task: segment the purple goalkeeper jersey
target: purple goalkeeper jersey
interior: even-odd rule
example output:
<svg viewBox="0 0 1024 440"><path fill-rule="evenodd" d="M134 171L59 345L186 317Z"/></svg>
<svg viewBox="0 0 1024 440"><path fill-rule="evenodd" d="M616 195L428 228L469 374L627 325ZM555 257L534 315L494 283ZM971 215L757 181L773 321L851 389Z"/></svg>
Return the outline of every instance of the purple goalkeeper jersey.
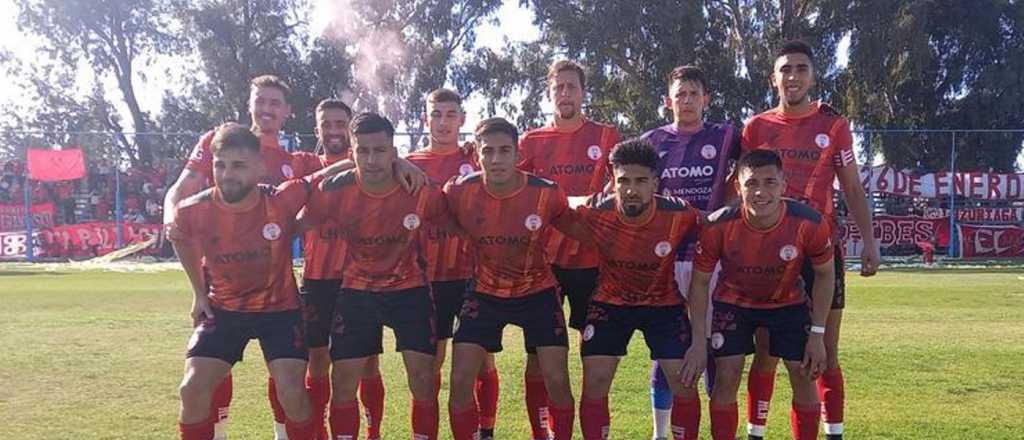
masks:
<svg viewBox="0 0 1024 440"><path fill-rule="evenodd" d="M660 157L658 171L660 179L659 192L664 195L683 198L702 211L709 212L720 208L724 202L726 179L740 152L740 131L730 124L714 124L705 122L701 130L694 133L679 133L675 124L669 124L649 131L641 137L652 143ZM691 261L692 251L693 240L687 239L688 245L679 247L678 259Z"/></svg>

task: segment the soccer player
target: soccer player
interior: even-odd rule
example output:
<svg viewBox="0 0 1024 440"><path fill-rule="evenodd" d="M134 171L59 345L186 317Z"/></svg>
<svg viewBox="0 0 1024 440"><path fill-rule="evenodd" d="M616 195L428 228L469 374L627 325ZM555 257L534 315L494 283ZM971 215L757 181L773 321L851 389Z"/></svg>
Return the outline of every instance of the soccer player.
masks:
<svg viewBox="0 0 1024 440"><path fill-rule="evenodd" d="M433 363L436 350L431 293L418 262L415 239L419 229L430 223L448 219L444 198L436 187L426 186L414 194L403 191L392 166L397 157L393 127L388 120L374 113L363 113L352 119L353 144L352 148L356 169L327 178L316 186L305 211L303 219L313 226L329 220L334 222L347 243L347 261L344 268L341 293L337 295L330 350L333 363L330 425L333 439L354 439L358 434L360 420L355 394L368 358L382 353L383 326L391 327L395 335L396 349L402 354L412 398L412 430L414 438L428 440L437 439L438 421L437 396L434 389Z"/></svg>
<svg viewBox="0 0 1024 440"><path fill-rule="evenodd" d="M449 181L444 189L450 211L475 246L477 261L474 281L463 305L454 339L449 408L454 440L468 440L476 438L479 425L478 407L474 400L474 385L488 353L502 351L502 331L509 324L522 327L527 353L535 353L545 390L550 400L550 411L555 440L571 440L574 420L574 403L567 368L568 338L556 280L544 255L546 229L567 217L568 200L557 184L517 169L518 158L518 130L501 117L481 121L475 131L482 171Z"/></svg>
<svg viewBox="0 0 1024 440"><path fill-rule="evenodd" d="M328 440L325 422L326 409L330 399L330 364L329 343L337 296L340 290L346 245L335 223L328 222L306 232L303 243L305 260L300 294L303 300L306 343L309 350L309 367L306 378L306 388L311 400L319 440ZM302 152L293 153L296 176L305 176L349 158L351 136L349 125L353 110L339 99L325 99L319 103L315 111L316 123L315 132L318 141L317 154ZM367 423L367 439L380 439L380 427L384 406L384 386L379 369L379 359L375 356L368 359L359 387L359 399L365 408Z"/></svg>
<svg viewBox="0 0 1024 440"><path fill-rule="evenodd" d="M607 439L611 420L608 395L620 358L625 355L632 335L637 329L643 333L652 360L657 360L667 376L675 399L671 416L672 439L696 440L699 432L700 402L695 386L706 363L706 297L694 298L688 308L680 294L674 274L675 254L688 235L695 235L701 212L679 198L656 195L658 184L657 171L659 159L655 150L646 140L630 140L619 144L610 153L614 193L609 195L599 194L590 197L585 204L576 208L577 223L582 223L599 251L600 280L588 310L586 325L582 334L583 388L580 406L580 417L584 440Z"/></svg>
<svg viewBox="0 0 1024 440"><path fill-rule="evenodd" d="M559 60L550 65L547 76L547 96L556 108L551 125L526 133L519 146L520 169L557 183L567 196L587 196L601 188L595 186L596 165L621 138L615 126L596 123L584 117L582 108L586 87L586 76L583 68L577 63L567 60ZM582 329L589 300L597 284L597 254L593 246L585 245L563 235L551 227L547 245L547 253L563 296L567 296L570 304L569 326L577 330ZM535 356L530 355L525 375L525 397L534 438L546 438L547 399L544 394L545 390Z"/></svg>
<svg viewBox="0 0 1024 440"><path fill-rule="evenodd" d="M788 185L785 196L805 202L820 212L835 231L834 195L833 182L838 178L850 213L864 239L861 276L873 276L877 270L880 258L871 222L871 215L859 177L859 168L852 149L852 138L848 121L827 104L810 100L809 91L815 84L814 60L811 48L803 42L789 42L777 53L772 74L772 82L779 96L779 103L776 108L754 116L744 128L742 146L744 153L757 149L772 149L781 155ZM835 241L835 291L824 338L828 359L828 369L817 381L819 396L824 403L825 432L829 440L841 440L843 431L844 381L838 355L838 344L845 298L845 276L842 247L837 234ZM759 350L752 364L748 381L748 433L753 440L764 436L778 359L768 356L767 343L758 343ZM813 285L814 275L810 270L804 272L805 286Z"/></svg>
<svg viewBox="0 0 1024 440"><path fill-rule="evenodd" d="M691 206L706 212L714 211L722 206L727 190L727 177L740 152L740 131L731 124L707 122L703 117L711 98L707 78L700 67L688 65L674 68L668 75L668 93L664 104L672 113L674 122L646 132L642 137L653 144L659 157L657 173L659 177L659 192L664 195L684 198ZM651 374L651 395L655 440L665 439L669 436L673 397L667 377L655 361ZM683 298L687 297L691 278L694 241L688 240L678 249L674 273ZM713 358L709 356L709 366L705 380L709 394L713 381Z"/></svg>
<svg viewBox="0 0 1024 440"><path fill-rule="evenodd" d="M433 226L421 230L419 243L427 264L427 276L430 281L437 315L437 355L434 367L438 391L441 383L441 371L445 358L448 340L452 337L456 318L462 306L474 269L474 260L469 242L448 228ZM447 89L436 89L427 97L425 121L429 129L429 148L411 153L406 158L415 165L426 172L434 184L443 185L452 177L470 174L478 170L475 152L459 147L459 133L465 121L462 99L457 92ZM493 355L488 354L476 382L476 394L480 419L480 440L493 440L499 389L499 381Z"/></svg>
<svg viewBox="0 0 1024 440"><path fill-rule="evenodd" d="M206 440L214 438L214 425L219 418L210 415L212 392L240 359L250 338L259 339L270 374L277 385L275 392L283 410L286 435L295 440L312 440L315 434L309 403L303 384L307 353L302 337L302 318L291 262L291 237L299 231L295 216L307 200L310 188L304 181L287 182L276 189L256 186L264 174L259 139L247 129L236 124L227 124L217 129L211 141L214 186L181 202L175 220L178 233L173 245L190 280L194 294L191 316L196 326L189 343L184 377L181 384L180 434L183 440Z"/></svg>
<svg viewBox="0 0 1024 440"><path fill-rule="evenodd" d="M791 418L793 436L797 440L816 440L820 415L820 405L814 381L825 369L824 328L832 298L834 275L832 232L828 220L808 205L782 197L786 184L779 155L769 150L758 150L746 154L737 165L740 204L727 206L711 214L701 234L694 263L691 299L707 295L711 275L717 264L721 263L721 275L714 292L711 346L716 359L716 377L710 405L712 439L717 440L734 440L738 425L737 394L746 355L754 352L754 336L756 328L765 328L771 341L770 354L784 360L793 390ZM810 264L815 276L810 307L800 274L806 264Z"/></svg>
<svg viewBox="0 0 1024 440"><path fill-rule="evenodd" d="M287 83L280 78L272 75L264 75L251 79L248 105L253 132L259 135L264 174L259 182L276 185L296 176L293 156L281 148L278 142L280 131L291 112L289 102L291 90ZM174 218L176 204L185 198L209 186L213 176L213 164L210 146L215 132L211 131L203 135L195 146L185 166L175 183L169 188L165 197L164 222L167 236L173 239L176 234ZM217 439L225 439L232 393L232 380L229 372L214 394L213 405L211 411L219 420L216 425ZM268 394L275 421L275 440L286 440L287 436L284 428L284 412L276 397L274 381L271 376L268 380ZM396 172L402 176L401 182L409 191L417 188L426 180L421 172L406 161L401 160L396 163ZM354 167L352 160L343 160L331 166L325 175Z"/></svg>

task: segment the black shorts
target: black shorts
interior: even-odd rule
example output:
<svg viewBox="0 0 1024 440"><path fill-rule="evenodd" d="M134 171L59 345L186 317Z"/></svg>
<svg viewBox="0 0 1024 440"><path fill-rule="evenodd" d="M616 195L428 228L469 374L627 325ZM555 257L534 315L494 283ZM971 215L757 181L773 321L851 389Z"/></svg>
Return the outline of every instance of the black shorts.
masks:
<svg viewBox="0 0 1024 440"><path fill-rule="evenodd" d="M714 300L714 308L710 344L715 357L722 357L755 353L754 333L758 327L765 327L769 335L769 355L791 361L799 361L803 360L811 322L810 310L807 303L772 309L755 309L742 307Z"/></svg>
<svg viewBox="0 0 1024 440"><path fill-rule="evenodd" d="M293 310L274 312L237 312L213 308L214 318L203 321L195 328L187 347L187 358L200 357L220 359L232 365L242 360L244 351L250 339L258 339L266 362L284 358L308 360L308 353L304 342L302 316L300 310Z"/></svg>
<svg viewBox="0 0 1024 440"><path fill-rule="evenodd" d="M343 288L337 299L332 331L331 356L333 361L366 357L383 353L383 326L392 328L396 341L396 351L415 351L433 356L436 351L433 302L428 288L424 286L410 289L388 292L370 292Z"/></svg>
<svg viewBox="0 0 1024 440"><path fill-rule="evenodd" d="M305 337L306 345L310 348L328 347L330 340L330 336L337 297L341 288L341 279L326 280L308 279L304 278L300 291L303 307L303 317L305 328Z"/></svg>
<svg viewBox="0 0 1024 440"><path fill-rule="evenodd" d="M587 310L590 300L597 286L598 278L598 268L568 269L552 265L551 268L561 288L562 296L568 298L570 309L569 327L578 330L582 330L586 322Z"/></svg>
<svg viewBox="0 0 1024 440"><path fill-rule="evenodd" d="M453 280L449 281L444 281L432 282L431 286L436 316L437 339L448 339L453 336L455 321L461 309L466 295L469 282L468 280Z"/></svg>
<svg viewBox="0 0 1024 440"><path fill-rule="evenodd" d="M582 334L581 356L624 356L634 331L640 330L650 351L650 359L683 359L691 341L691 329L685 306L621 306L593 301L589 306L586 324Z"/></svg>
<svg viewBox="0 0 1024 440"><path fill-rule="evenodd" d="M845 309L845 260L842 246L835 244L834 249L835 281L834 292L832 300L831 309ZM815 277L812 263L808 259L802 269L801 275L808 298L813 298L812 290Z"/></svg>
<svg viewBox="0 0 1024 440"><path fill-rule="evenodd" d="M502 336L504 327L509 324L522 327L526 351L534 354L537 347L553 346L568 347L568 338L561 304L557 291L553 288L518 298L501 298L477 292L470 292L467 296L459 316L459 324L454 336L454 343L473 343L492 353L503 351Z"/></svg>

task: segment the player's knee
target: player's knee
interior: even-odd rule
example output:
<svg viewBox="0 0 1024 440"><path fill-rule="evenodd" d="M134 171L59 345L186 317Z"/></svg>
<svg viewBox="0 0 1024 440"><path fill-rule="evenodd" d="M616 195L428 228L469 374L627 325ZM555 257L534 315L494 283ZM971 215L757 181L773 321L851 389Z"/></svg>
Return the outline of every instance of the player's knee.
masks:
<svg viewBox="0 0 1024 440"><path fill-rule="evenodd" d="M331 360L328 348L315 348L309 350L308 372L311 377L324 377L328 376L330 372Z"/></svg>
<svg viewBox="0 0 1024 440"><path fill-rule="evenodd" d="M434 379L435 375L432 368L413 370L408 372L408 383L410 391L415 399L420 400L425 400L432 397L435 385Z"/></svg>
<svg viewBox="0 0 1024 440"><path fill-rule="evenodd" d="M584 398L589 399L598 399L607 396L609 390L613 379L613 374L609 371L595 370L585 371L584 375L583 388Z"/></svg>
<svg viewBox="0 0 1024 440"><path fill-rule="evenodd" d="M212 394L212 388L201 383L192 376L188 376L182 380L179 386L179 395L183 406L190 408L201 404L201 402L208 400Z"/></svg>
<svg viewBox="0 0 1024 440"><path fill-rule="evenodd" d="M465 403L472 400L477 373L468 371L464 368L456 368L454 365L451 376L450 391L450 398L453 404L458 403Z"/></svg>
<svg viewBox="0 0 1024 440"><path fill-rule="evenodd" d="M362 375L364 377L375 377L380 375L379 364L379 359L377 356L373 356L368 358L364 364Z"/></svg>
<svg viewBox="0 0 1024 440"><path fill-rule="evenodd" d="M767 347L761 347L759 346L753 358L751 365L751 370L761 372L773 372L776 370L778 362L778 358L772 357L768 352Z"/></svg>
<svg viewBox="0 0 1024 440"><path fill-rule="evenodd" d="M538 376L542 374L540 365L539 360L536 354L527 354L527 361L524 375L528 377L534 376Z"/></svg>

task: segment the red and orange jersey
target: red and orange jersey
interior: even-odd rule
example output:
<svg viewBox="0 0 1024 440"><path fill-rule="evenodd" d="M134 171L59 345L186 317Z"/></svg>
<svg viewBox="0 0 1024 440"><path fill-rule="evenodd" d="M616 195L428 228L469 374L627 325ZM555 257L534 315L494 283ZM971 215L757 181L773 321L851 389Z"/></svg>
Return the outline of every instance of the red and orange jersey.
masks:
<svg viewBox="0 0 1024 440"><path fill-rule="evenodd" d="M427 264L427 277L432 281L446 281L467 279L472 277L474 270L474 259L469 242L445 225L430 225L420 230L419 243ZM426 173L434 185L442 186L452 177L463 176L476 172L478 162L473 152L458 149L448 154L441 154L428 149L410 153L406 158Z"/></svg>
<svg viewBox="0 0 1024 440"><path fill-rule="evenodd" d="M530 131L520 140L519 148L521 160L518 168L554 182L569 196L587 196L602 189L604 173L598 164L622 138L614 126L586 120L579 128L573 131L561 131L553 125ZM547 239L547 251L553 264L566 268L588 268L597 266L596 249L565 236L552 228Z"/></svg>
<svg viewBox="0 0 1024 440"><path fill-rule="evenodd" d="M694 263L694 269L712 274L717 263L721 263L720 277L714 293L715 300L747 308L768 309L800 304L805 301L805 292L800 272L808 259L815 265L831 262L834 252L829 222L810 206L790 199L783 199L782 217L776 225L768 229L757 229L750 225L742 208L734 205L724 207L711 214L701 233Z"/></svg>
<svg viewBox="0 0 1024 440"><path fill-rule="evenodd" d="M593 299L604 303L625 306L666 306L684 303L674 276L675 255L684 238L696 236L702 213L682 199L657 195L652 203L652 209L636 222L627 222L617 208L617 201L614 195L595 194L575 210L578 221L583 222L594 238L599 254L599 281Z"/></svg>
<svg viewBox="0 0 1024 440"><path fill-rule="evenodd" d="M264 163L266 174L262 182L271 185L277 185L283 182L300 176L293 167L293 155L281 148L275 135L260 135L261 153ZM213 158L211 150L211 145L215 132L211 130L203 135L193 149L186 163L185 168L191 171L199 173L206 177L211 186L213 181Z"/></svg>
<svg viewBox="0 0 1024 440"><path fill-rule="evenodd" d="M226 310L244 312L269 312L295 309L299 307L298 293L292 269L292 239L299 230L295 217L310 196L311 186L303 180L291 180L275 188L268 186L258 186L260 200L254 207L242 210L229 206L223 202L216 188L210 188L182 201L179 205L175 223L184 238L199 245L203 255L203 265L206 273L211 305Z"/></svg>
<svg viewBox="0 0 1024 440"><path fill-rule="evenodd" d="M303 277L307 279L324 280L333 280L342 279L346 252L346 243L339 231L336 223L326 218L320 225L305 232L303 242L303 252L304 258ZM293 156L293 167L297 177L306 177L334 163L347 158L347 155L318 155L306 152L295 152Z"/></svg>
<svg viewBox="0 0 1024 440"><path fill-rule="evenodd" d="M741 144L742 154L758 149L771 149L779 154L783 162L783 169L787 185L785 196L807 203L833 221L834 209L833 202L835 181L837 170L851 164L855 164L855 157L852 147L853 140L848 121L828 105L817 101L808 114L796 117L784 115L778 108L753 116L744 127Z"/></svg>
<svg viewBox="0 0 1024 440"><path fill-rule="evenodd" d="M525 181L520 189L509 195L500 197L488 192L480 172L448 181L445 190L448 206L456 221L471 239L477 258L474 289L481 293L504 298L522 297L557 286L545 252L545 234L556 222L569 220L567 198L556 183L524 172Z"/></svg>
<svg viewBox="0 0 1024 440"><path fill-rule="evenodd" d="M398 186L386 194L370 194L363 189L356 170L350 170L323 180L315 187L305 211L305 219L315 225L332 219L337 225L339 234L347 243L347 259L344 266L343 287L374 292L387 292L417 287L426 285L425 274L417 262L416 235L420 228L434 222L447 222L448 218L444 198L435 186L426 186L413 195Z"/></svg>

